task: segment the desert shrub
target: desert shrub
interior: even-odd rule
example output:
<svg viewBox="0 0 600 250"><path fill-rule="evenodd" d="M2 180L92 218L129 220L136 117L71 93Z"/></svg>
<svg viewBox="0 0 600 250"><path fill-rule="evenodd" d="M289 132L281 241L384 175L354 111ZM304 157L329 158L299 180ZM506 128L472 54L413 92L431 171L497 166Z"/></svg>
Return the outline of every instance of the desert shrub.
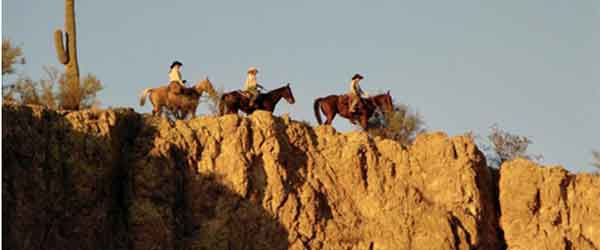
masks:
<svg viewBox="0 0 600 250"><path fill-rule="evenodd" d="M22 104L29 104L42 105L48 108L55 109L61 107L67 99L75 98L79 99L79 107L82 109L87 109L99 104L99 102L96 97L97 93L103 88L102 83L98 80L96 76L92 74L88 74L81 79L81 87L76 93L72 92L72 88L66 87L65 74L53 67L44 66L44 76L40 79L36 81L25 75L20 75L15 82L15 83L4 87L3 98L8 101L12 101Z"/></svg>
<svg viewBox="0 0 600 250"><path fill-rule="evenodd" d="M15 73L14 64L25 64L25 59L23 56L23 52L21 46L13 46L12 42L7 39L3 39L2 44L2 75Z"/></svg>
<svg viewBox="0 0 600 250"><path fill-rule="evenodd" d="M534 142L528 137L508 132L500 128L498 125L495 124L490 127L490 133L487 137L479 146L484 152L489 166L499 167L504 162L518 158L522 158L534 161L540 161L543 157L540 155L535 155L528 152L528 147Z"/></svg>
<svg viewBox="0 0 600 250"><path fill-rule="evenodd" d="M94 74L88 74L81 78L79 86L70 86L73 84L67 84L65 73L60 71L54 67L48 66L43 67L44 74L40 80L33 80L25 74L21 73L12 84L5 84L4 76L15 73L15 64L25 64L22 47L17 46L13 46L11 40L3 39L2 63L3 87L3 100L15 102L23 104L31 104L42 105L54 109L65 106L78 107L82 109L90 108L99 104L96 94L104 88L101 82Z"/></svg>
<svg viewBox="0 0 600 250"><path fill-rule="evenodd" d="M592 166L596 167L596 174L600 174L600 151L592 151L592 158L593 156Z"/></svg>
<svg viewBox="0 0 600 250"><path fill-rule="evenodd" d="M28 104L41 105L41 99L39 94L38 85L37 83L27 76L21 74L12 85L7 86L4 92L4 100L16 102L23 104Z"/></svg>
<svg viewBox="0 0 600 250"><path fill-rule="evenodd" d="M405 104L396 103L392 112L387 113L377 112L369 121L369 127L368 132L374 136L379 136L397 141L404 145L410 144L415 138L417 134L425 131L425 124L420 114L416 112L411 112L409 106Z"/></svg>

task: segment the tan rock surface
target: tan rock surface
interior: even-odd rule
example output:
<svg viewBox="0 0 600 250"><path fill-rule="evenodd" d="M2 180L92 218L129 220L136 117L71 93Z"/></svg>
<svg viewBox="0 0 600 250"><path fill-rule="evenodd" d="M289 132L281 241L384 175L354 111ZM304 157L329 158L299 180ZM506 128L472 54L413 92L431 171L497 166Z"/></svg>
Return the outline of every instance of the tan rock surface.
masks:
<svg viewBox="0 0 600 250"><path fill-rule="evenodd" d="M528 249L569 250L574 249L591 250L600 249L600 177L587 174L572 175L560 167L550 167L544 168L529 161L520 159L503 164L501 168L500 188L501 222L508 248L512 250Z"/></svg>
<svg viewBox="0 0 600 250"><path fill-rule="evenodd" d="M420 135L412 147L406 148L392 141L369 137L360 131L342 134L327 125L315 128L260 111L248 117L228 116L217 118L207 117L172 123L124 109L65 113L45 110L38 107L3 105L3 167L3 239L8 249L393 249L502 249L504 239L498 227L497 177L486 167L484 158L469 137L450 137L440 132ZM570 225L582 225L559 229L577 237L569 239L574 246L585 239L596 247L597 231L587 222L598 210L588 210L594 204L577 202L569 210ZM519 234L519 221L507 220L506 238L510 243L525 240ZM592 199L598 194L574 187L567 199ZM598 178L578 176L575 183L597 186ZM511 173L502 176L503 183L521 176ZM542 225L550 214L535 222ZM508 219L511 213L503 212L503 219ZM515 205L516 212L526 210Z"/></svg>

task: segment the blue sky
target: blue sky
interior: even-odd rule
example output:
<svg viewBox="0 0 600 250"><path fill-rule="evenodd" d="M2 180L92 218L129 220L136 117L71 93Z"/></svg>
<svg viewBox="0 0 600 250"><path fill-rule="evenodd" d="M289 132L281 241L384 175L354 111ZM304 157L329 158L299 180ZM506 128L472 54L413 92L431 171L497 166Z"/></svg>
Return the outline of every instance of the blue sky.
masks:
<svg viewBox="0 0 600 250"><path fill-rule="evenodd" d="M297 102L294 106L282 102L275 113L290 113L294 119L315 122L311 107L315 97L347 91L350 76L358 71L365 76L361 86L368 91L390 90L396 101L408 104L424 116L429 130L442 130L453 136L469 131L485 135L494 122L510 132L530 136L534 142L530 150L545 157L544 163L561 164L572 171L591 171L591 150L600 148L600 0L560 1L556 0L454 1L204 1L163 0L127 1L77 1L76 3L79 60L82 73L93 72L106 84L99 97L104 107L128 106L142 112L150 112L150 107L139 107L137 101L140 90L166 82L169 63L176 59L184 63L183 78L195 81L208 75L215 84L229 90L242 87L247 67L255 66L262 70L258 80L268 88L274 88L285 82L291 82ZM23 46L28 64L19 69L37 78L41 76L43 64L58 66L51 33L64 24L64 1L32 0L2 0L2 35ZM333 125L343 131L352 129L345 120L337 118ZM206 113L206 106L201 105L197 113Z"/></svg>

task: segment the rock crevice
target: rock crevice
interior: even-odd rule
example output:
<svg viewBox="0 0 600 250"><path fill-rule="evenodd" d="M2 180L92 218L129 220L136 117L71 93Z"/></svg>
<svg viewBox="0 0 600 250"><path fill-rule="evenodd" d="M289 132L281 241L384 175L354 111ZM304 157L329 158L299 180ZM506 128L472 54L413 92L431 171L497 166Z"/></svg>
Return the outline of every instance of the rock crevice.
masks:
<svg viewBox="0 0 600 250"><path fill-rule="evenodd" d="M3 109L3 236L9 249L507 249L598 249L598 199L600 192L598 177L583 175L572 175L563 170L541 168L525 161L514 161L495 171L486 166L484 157L468 136L451 137L441 133L422 134L409 149L391 140L372 138L361 132L339 133L329 126L313 127L259 111L249 117L227 116L213 118L207 117L172 123L123 109L101 111L57 112L33 106L5 105Z"/></svg>

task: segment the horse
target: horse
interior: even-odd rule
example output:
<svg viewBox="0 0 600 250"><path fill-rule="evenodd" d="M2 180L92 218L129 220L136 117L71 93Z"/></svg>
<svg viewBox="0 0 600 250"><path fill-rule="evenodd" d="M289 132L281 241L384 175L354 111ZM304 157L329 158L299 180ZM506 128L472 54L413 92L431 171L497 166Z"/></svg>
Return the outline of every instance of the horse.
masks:
<svg viewBox="0 0 600 250"><path fill-rule="evenodd" d="M319 125L323 124L319 111L323 112L326 117L325 124L330 125L337 114L349 120L354 124L357 119L361 127L366 130L368 126L368 121L375 111L376 108L379 108L385 112L389 112L393 111L393 102L389 90L387 93L374 96L362 100L357 105L357 112L350 112L350 98L346 95L331 95L315 99L313 106L315 115Z"/></svg>
<svg viewBox="0 0 600 250"><path fill-rule="evenodd" d="M264 93L259 94L254 103L254 106L250 107L249 104L250 100L248 96L240 91L234 91L223 94L220 99L219 106L219 115L230 114L237 114L239 110L240 110L247 114L251 114L256 110L265 110L271 112L273 112L278 102L283 98L290 104L295 104L295 99L291 90L289 82L287 85L273 90L263 94Z"/></svg>
<svg viewBox="0 0 600 250"><path fill-rule="evenodd" d="M167 86L163 86L154 88L147 88L143 90L140 99L140 105L144 107L145 101L148 96L153 106L152 112L153 116L161 116L164 106L174 113L177 119L184 119L191 113L193 118L195 118L195 112L198 105L200 96L205 92L212 96L218 95L208 77L200 81L195 86L188 88L183 88L176 83L171 83ZM180 94L172 93L170 89L174 92L180 92Z"/></svg>

